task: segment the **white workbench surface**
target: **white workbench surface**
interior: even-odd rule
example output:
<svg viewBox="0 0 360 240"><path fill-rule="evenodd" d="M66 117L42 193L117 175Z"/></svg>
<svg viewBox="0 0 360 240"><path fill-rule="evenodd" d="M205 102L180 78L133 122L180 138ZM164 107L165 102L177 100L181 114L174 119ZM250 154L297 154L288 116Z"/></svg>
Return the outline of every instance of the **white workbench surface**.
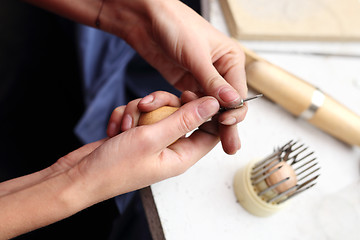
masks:
<svg viewBox="0 0 360 240"><path fill-rule="evenodd" d="M360 151L358 147L350 147L317 129L303 120L295 118L277 105L264 98L249 103L249 110L245 121L238 126L243 148L235 155L231 156L224 154L220 144L218 146L183 175L169 179L151 186L152 191L166 239L170 240L213 239L258 239L360 239L360 186L359 173ZM285 144L290 139L300 140L314 150L321 166L321 175L314 187L294 198L286 208L270 217L264 218L255 217L244 210L236 201L232 184L235 172L254 158L264 157L272 152L274 147ZM331 57L296 54L260 53L259 55L277 65L315 85L360 115L360 58L350 57ZM275 50L274 49L297 51L318 51L342 53L359 53L359 44L290 43L286 44L253 42L242 42L251 49ZM216 0L209 0L210 23L227 34L221 11Z"/></svg>

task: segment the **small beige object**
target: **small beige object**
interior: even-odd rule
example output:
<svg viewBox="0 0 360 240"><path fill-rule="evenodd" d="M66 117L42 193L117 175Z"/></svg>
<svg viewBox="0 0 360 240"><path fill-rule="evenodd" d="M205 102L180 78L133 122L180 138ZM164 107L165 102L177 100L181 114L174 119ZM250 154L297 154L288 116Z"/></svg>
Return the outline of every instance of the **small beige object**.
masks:
<svg viewBox="0 0 360 240"><path fill-rule="evenodd" d="M317 166L316 158L313 156L314 152L306 153L307 147L294 141L291 141L274 151L275 152L260 161L256 160L251 161L247 166L237 171L234 178L234 189L236 197L240 204L249 212L254 215L264 217L272 215L284 207L289 199L310 188L316 184L315 180L319 177L318 171L321 168Z"/></svg>
<svg viewBox="0 0 360 240"><path fill-rule="evenodd" d="M290 178L288 180L278 185L278 186L274 188L275 191L279 193L286 191L291 188L295 186L297 183L297 179L296 174L294 170L287 162L283 161L280 162L273 167L268 170L268 172L278 169L278 170L265 179L265 181L268 186L273 186L277 183L286 178Z"/></svg>

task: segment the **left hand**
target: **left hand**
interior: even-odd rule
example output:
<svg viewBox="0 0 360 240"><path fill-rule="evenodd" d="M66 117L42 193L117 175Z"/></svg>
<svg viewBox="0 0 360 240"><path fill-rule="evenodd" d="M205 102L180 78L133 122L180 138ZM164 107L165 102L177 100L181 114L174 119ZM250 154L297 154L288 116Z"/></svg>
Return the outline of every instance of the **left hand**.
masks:
<svg viewBox="0 0 360 240"><path fill-rule="evenodd" d="M214 147L219 141L218 136L202 129L196 129L217 113L219 106L218 101L212 97L204 97L190 102L182 106L170 116L154 124L143 126L135 127L113 137L88 144L59 159L55 164L41 171L15 179L0 183L0 224L1 228L0 239L9 239L29 231L42 227L70 216L92 205L120 194L139 189L154 183L180 174L184 172L198 161ZM181 139L181 137L192 131L190 136Z"/></svg>
<svg viewBox="0 0 360 240"><path fill-rule="evenodd" d="M110 117L108 124L107 130L107 134L109 137L113 137L120 133L128 130L137 126L141 113L151 112L163 106L179 107L198 98L195 94L189 91L185 91L182 95L180 99L176 96L170 93L162 91L158 91L150 94L143 98L136 99L130 102L126 105L120 106L114 109ZM218 136L219 134L218 127L218 123L212 120L205 123L198 128L213 135Z"/></svg>

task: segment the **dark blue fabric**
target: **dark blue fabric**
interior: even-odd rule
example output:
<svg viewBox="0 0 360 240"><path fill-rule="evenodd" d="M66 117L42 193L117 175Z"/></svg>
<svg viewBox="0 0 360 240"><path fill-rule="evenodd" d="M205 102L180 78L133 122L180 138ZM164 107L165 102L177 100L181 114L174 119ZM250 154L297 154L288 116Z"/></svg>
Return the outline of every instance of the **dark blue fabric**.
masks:
<svg viewBox="0 0 360 240"><path fill-rule="evenodd" d="M79 60L81 68L85 106L85 112L75 129L75 133L83 143L89 143L106 137L106 129L108 120L113 109L118 106L127 104L130 100L144 96L154 91L161 90L171 92L179 96L180 92L175 89L168 83L163 78L158 72L147 63L126 43L121 39L117 37L93 28L82 25L77 25L77 43L79 51ZM132 192L116 197L116 203L120 213L123 213L133 198L135 192ZM183 1L199 13L200 10L200 2L196 0Z"/></svg>
<svg viewBox="0 0 360 240"><path fill-rule="evenodd" d="M147 63L125 42L120 38L90 27L78 25L77 30L77 39L83 84L85 107L86 111L76 127L75 131L77 135L83 143L89 143L106 137L106 132L107 122L112 111L115 107L127 104L131 99L142 97L154 91L161 90L167 91L179 94L173 87L164 80L158 72Z"/></svg>
<svg viewBox="0 0 360 240"><path fill-rule="evenodd" d="M83 143L89 143L106 137L106 133L107 121L112 111L115 107L126 103L126 97L124 85L124 77L126 67L131 58L135 55L135 51L122 40L102 31L89 27L78 25L77 35L79 54L83 84L84 99L86 111L76 127L75 132Z"/></svg>
<svg viewBox="0 0 360 240"><path fill-rule="evenodd" d="M93 28L82 25L77 25L77 40L83 84L84 100L86 109L81 119L75 129L77 135L83 143L89 143L106 137L106 131L107 123L111 113L115 107L126 104L134 98L142 97L157 90L163 90L179 94L175 89L162 78L160 74L140 57L135 52L130 46L121 39L117 37ZM120 212L123 212L132 199L134 193L128 193L116 198L116 203Z"/></svg>

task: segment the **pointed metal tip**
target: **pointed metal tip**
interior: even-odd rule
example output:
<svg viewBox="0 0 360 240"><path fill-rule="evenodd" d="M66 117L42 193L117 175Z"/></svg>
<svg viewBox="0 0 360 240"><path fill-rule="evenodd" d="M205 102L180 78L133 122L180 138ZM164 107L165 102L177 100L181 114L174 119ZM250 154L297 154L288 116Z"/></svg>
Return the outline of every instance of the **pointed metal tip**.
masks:
<svg viewBox="0 0 360 240"><path fill-rule="evenodd" d="M247 98L242 100L242 103L255 99L262 97L263 97L263 94L257 94L257 95L250 97Z"/></svg>
<svg viewBox="0 0 360 240"><path fill-rule="evenodd" d="M241 101L240 105L233 107L228 108L224 107L222 107L220 108L218 113L221 113L226 111L229 110L237 109L243 107L243 106L245 102L259 98L263 96L263 94L259 94L257 95L243 99Z"/></svg>

